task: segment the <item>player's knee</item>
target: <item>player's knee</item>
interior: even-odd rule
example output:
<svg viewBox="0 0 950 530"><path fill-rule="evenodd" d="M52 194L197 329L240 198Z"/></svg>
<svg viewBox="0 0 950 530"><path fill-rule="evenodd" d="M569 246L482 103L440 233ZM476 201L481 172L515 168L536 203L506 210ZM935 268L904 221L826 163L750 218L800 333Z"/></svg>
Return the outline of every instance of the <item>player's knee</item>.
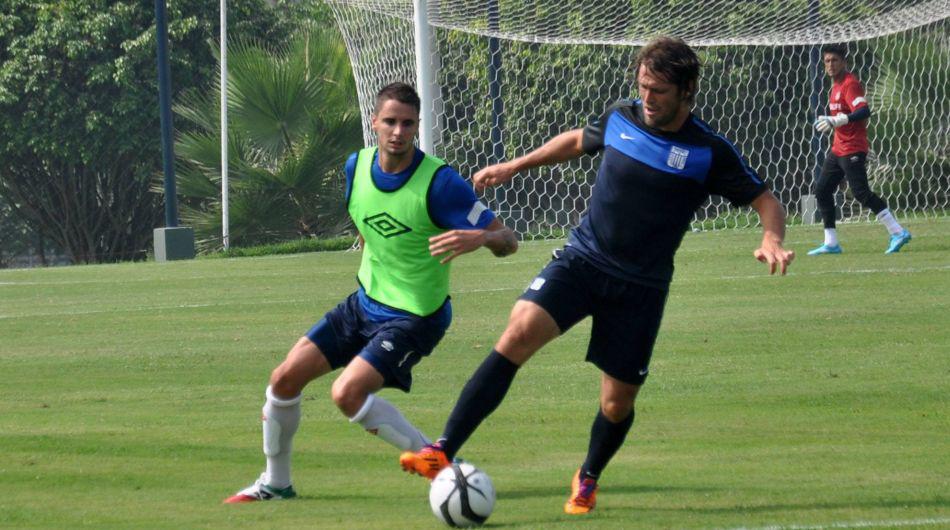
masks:
<svg viewBox="0 0 950 530"><path fill-rule="evenodd" d="M558 336L559 332L557 325L549 315L538 307L528 303L519 301L513 309L507 326L497 344L496 349L511 360L520 365L549 341Z"/></svg>
<svg viewBox="0 0 950 530"><path fill-rule="evenodd" d="M633 400L606 400L601 405L601 410L604 416L612 423L619 423L628 417L633 408Z"/></svg>
<svg viewBox="0 0 950 530"><path fill-rule="evenodd" d="M365 401L367 394L349 381L339 378L333 384L331 388L331 399L341 412L350 417L356 414L362 406Z"/></svg>
<svg viewBox="0 0 950 530"><path fill-rule="evenodd" d="M520 365L527 361L539 346L533 343L535 339L531 334L527 326L512 323L508 326L496 345L496 349L503 355L516 364Z"/></svg>
<svg viewBox="0 0 950 530"><path fill-rule="evenodd" d="M279 398L288 399L299 395L303 390L298 378L294 376L292 368L288 363L283 363L272 371L269 382L273 394Z"/></svg>
<svg viewBox="0 0 950 530"><path fill-rule="evenodd" d="M819 195L828 191L829 187L825 181L817 180L812 182L811 188L811 192L816 195Z"/></svg>
<svg viewBox="0 0 950 530"><path fill-rule="evenodd" d="M527 327L517 322L511 322L504 331L501 338L502 341L514 347L521 348L525 347L530 340L530 336Z"/></svg>
<svg viewBox="0 0 950 530"><path fill-rule="evenodd" d="M831 203L833 206L834 199L833 190L820 188L814 191L816 199L819 205Z"/></svg>
<svg viewBox="0 0 950 530"><path fill-rule="evenodd" d="M859 203L866 207L869 207L876 197L874 193L868 188L858 188L854 187L856 188L852 188L852 192Z"/></svg>

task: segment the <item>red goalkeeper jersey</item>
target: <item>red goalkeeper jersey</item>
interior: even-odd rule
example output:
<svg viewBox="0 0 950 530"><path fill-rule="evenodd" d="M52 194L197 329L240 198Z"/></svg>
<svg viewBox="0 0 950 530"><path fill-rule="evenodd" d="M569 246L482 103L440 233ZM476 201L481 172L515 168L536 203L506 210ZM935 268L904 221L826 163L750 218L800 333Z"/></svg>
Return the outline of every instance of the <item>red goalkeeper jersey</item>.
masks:
<svg viewBox="0 0 950 530"><path fill-rule="evenodd" d="M859 80L852 73L847 72L840 82L834 82L831 89L829 100L830 115L849 114L861 107L867 105L863 88ZM860 152L868 153L869 147L867 137L867 119L844 125L835 129L832 150L835 155L842 156Z"/></svg>

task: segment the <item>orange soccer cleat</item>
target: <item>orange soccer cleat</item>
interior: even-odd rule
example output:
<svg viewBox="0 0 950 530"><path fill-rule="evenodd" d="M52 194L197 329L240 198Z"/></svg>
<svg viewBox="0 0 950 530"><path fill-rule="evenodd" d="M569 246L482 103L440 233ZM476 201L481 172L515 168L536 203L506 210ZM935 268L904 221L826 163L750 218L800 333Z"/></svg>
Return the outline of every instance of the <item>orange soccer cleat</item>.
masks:
<svg viewBox="0 0 950 530"><path fill-rule="evenodd" d="M564 506L565 513L575 515L586 514L593 510L596 504L596 494L598 487L596 480L590 478L580 479L580 469L574 475L571 486L571 495Z"/></svg>
<svg viewBox="0 0 950 530"><path fill-rule="evenodd" d="M424 476L432 481L440 471L450 465L450 463L445 453L438 444L430 444L415 452L411 451L405 451L400 456L400 464L404 471L414 474L418 474Z"/></svg>

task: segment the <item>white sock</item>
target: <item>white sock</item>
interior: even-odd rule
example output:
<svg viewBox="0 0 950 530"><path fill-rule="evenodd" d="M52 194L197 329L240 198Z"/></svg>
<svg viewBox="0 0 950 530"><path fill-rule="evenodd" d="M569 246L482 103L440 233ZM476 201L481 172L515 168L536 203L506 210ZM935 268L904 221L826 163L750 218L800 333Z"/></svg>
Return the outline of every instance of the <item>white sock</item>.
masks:
<svg viewBox="0 0 950 530"><path fill-rule="evenodd" d="M416 451L429 444L430 440L407 420L396 407L384 399L374 394L370 394L361 408L349 421L361 424L369 432L378 436L382 439L401 450L411 450Z"/></svg>
<svg viewBox="0 0 950 530"><path fill-rule="evenodd" d="M901 234L904 230L888 209L885 209L877 214L877 219L884 224L890 234L895 235Z"/></svg>
<svg viewBox="0 0 950 530"><path fill-rule="evenodd" d="M291 450L293 437L298 427L301 415L300 396L286 400L274 396L269 385L266 391L266 401L262 411L263 435L263 447L266 458L266 477L264 483L272 487L279 489L285 488L291 484L290 469Z"/></svg>
<svg viewBox="0 0 950 530"><path fill-rule="evenodd" d="M835 228L824 228L824 243L826 246L833 247L839 244Z"/></svg>

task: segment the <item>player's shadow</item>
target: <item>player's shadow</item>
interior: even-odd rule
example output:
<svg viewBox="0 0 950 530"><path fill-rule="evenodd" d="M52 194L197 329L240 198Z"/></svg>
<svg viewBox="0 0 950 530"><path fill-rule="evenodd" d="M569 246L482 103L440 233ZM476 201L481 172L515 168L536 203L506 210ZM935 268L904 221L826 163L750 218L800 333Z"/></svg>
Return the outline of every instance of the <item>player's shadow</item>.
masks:
<svg viewBox="0 0 950 530"><path fill-rule="evenodd" d="M498 498L502 500L535 498L555 496L560 497L569 495L570 491L564 485L560 484L556 486L535 487L506 489L497 492ZM705 492L717 490L716 488L678 487L646 485L634 485L620 486L610 485L610 492L641 494L646 493L669 492Z"/></svg>
<svg viewBox="0 0 950 530"><path fill-rule="evenodd" d="M870 500L863 502L826 502L804 503L786 503L708 507L687 507L663 508L651 507L649 511L662 512L686 512L700 514L716 514L776 512L802 510L832 510L862 508L946 508L950 503L950 498L944 497L936 497L932 499L924 499L902 500L898 499L882 500Z"/></svg>
<svg viewBox="0 0 950 530"><path fill-rule="evenodd" d="M315 495L299 494L292 500L297 501L311 502L312 501L326 502L331 501L349 501L366 500L376 502L380 499L380 494L370 494L372 493L362 494L346 493L344 494L322 493L319 495Z"/></svg>
<svg viewBox="0 0 950 530"><path fill-rule="evenodd" d="M606 521L620 517L626 519L628 514L639 514L645 521L654 513L707 515L731 514L738 515L746 514L750 516L764 513L803 510L830 510L876 508L897 508L905 510L911 508L944 508L950 504L950 497L936 497L931 499L900 500L896 499L861 502L850 502L782 503L755 505L742 505L711 507L697 507L681 506L665 508L651 507L644 509L633 506L611 506L607 503L599 503L595 514ZM530 528L563 526L565 516L557 510L548 517L541 516L525 521L519 521L515 526ZM564 494L563 488L528 488L504 493L503 500ZM612 487L611 492L641 493L648 492L681 491L712 491L718 488L641 487L637 486ZM493 526L490 521L485 526Z"/></svg>

